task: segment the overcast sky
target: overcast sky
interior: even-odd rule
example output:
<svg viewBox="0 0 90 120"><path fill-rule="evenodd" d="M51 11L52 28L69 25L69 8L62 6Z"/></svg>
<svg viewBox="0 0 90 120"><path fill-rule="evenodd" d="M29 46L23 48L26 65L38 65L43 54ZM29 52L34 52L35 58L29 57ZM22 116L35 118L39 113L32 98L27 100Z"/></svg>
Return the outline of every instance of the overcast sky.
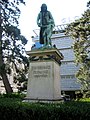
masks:
<svg viewBox="0 0 90 120"><path fill-rule="evenodd" d="M65 24L63 23L68 23L76 18L81 16L87 8L86 6L88 1L90 0L25 0L26 2L26 6L22 5L21 4L20 10L21 8L21 14L19 24L20 24L20 28L22 33L29 41L27 46L26 49L30 48L28 46L31 45L32 41L31 43L32 39L31 41L31 36L34 35L32 31L35 29L38 29L37 23L36 22L37 16L40 10L40 8L42 4L42 3L46 3L47 5L48 11L50 11L51 12L54 19L56 25Z"/></svg>

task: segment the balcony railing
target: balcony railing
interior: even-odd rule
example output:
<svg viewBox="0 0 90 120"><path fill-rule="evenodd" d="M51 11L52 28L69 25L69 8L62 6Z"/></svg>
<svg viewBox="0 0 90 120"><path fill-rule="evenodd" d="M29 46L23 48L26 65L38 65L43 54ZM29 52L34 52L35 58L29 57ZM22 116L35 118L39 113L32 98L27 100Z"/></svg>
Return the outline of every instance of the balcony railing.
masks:
<svg viewBox="0 0 90 120"><path fill-rule="evenodd" d="M61 24L63 25L58 25L54 27L53 32L53 34L56 34L65 32L65 28L66 28L68 24ZM35 35L36 38L37 36L38 38L39 34L40 29L37 29L33 30L33 31Z"/></svg>

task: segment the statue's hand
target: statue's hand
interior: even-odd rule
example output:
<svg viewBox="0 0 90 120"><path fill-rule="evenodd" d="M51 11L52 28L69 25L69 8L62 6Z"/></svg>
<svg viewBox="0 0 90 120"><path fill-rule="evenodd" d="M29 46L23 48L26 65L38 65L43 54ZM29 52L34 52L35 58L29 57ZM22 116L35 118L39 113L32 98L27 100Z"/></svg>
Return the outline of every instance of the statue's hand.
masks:
<svg viewBox="0 0 90 120"><path fill-rule="evenodd" d="M42 27L40 23L37 24L39 25L37 26Z"/></svg>

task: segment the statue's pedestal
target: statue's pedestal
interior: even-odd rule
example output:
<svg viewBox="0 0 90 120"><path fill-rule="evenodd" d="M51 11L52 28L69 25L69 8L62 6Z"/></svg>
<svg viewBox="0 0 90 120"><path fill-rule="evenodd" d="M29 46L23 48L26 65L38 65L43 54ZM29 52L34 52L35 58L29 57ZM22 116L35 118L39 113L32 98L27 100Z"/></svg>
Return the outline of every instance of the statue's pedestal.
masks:
<svg viewBox="0 0 90 120"><path fill-rule="evenodd" d="M47 50L42 50L32 51L28 51L27 53L30 57L29 73L28 80L27 91L27 95L26 100L31 101L57 101L61 99L61 95L60 78L60 62L62 58L63 60L62 54L56 49L49 49Z"/></svg>

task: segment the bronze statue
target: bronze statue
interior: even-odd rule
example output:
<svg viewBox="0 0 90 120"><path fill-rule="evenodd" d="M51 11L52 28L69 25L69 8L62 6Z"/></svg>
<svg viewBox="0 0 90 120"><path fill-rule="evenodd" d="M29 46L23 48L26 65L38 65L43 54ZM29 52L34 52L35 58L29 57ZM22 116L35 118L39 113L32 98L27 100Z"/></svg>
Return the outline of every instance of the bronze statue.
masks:
<svg viewBox="0 0 90 120"><path fill-rule="evenodd" d="M50 11L47 10L47 5L46 4L42 4L40 13L38 15L37 20L37 24L40 28L40 37L39 41L40 39L40 44L44 44L44 47L52 47L51 38L52 32L55 25L54 20Z"/></svg>

